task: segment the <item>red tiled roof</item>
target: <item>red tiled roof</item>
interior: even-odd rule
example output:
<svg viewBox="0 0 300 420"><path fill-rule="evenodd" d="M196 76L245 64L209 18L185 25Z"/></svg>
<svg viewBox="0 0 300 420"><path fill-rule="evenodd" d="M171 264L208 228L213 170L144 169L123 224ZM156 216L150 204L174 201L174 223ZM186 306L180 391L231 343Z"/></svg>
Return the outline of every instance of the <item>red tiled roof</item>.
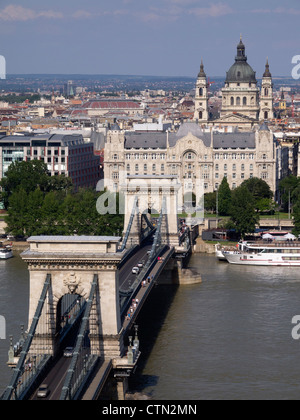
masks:
<svg viewBox="0 0 300 420"><path fill-rule="evenodd" d="M140 104L136 102L132 101L111 101L99 100L97 101L90 101L83 104L83 108L95 109L99 108L108 109L121 109L140 108Z"/></svg>

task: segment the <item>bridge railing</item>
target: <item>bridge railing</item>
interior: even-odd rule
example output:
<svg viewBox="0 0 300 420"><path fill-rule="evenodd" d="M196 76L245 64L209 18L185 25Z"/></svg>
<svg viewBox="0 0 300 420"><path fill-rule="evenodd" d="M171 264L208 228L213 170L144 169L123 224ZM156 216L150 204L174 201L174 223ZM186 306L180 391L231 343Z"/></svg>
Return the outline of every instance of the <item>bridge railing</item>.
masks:
<svg viewBox="0 0 300 420"><path fill-rule="evenodd" d="M137 208L138 197L136 195L134 202L129 221L124 238L122 244L120 248L120 252L124 251L126 247L127 243L130 233L134 218Z"/></svg>
<svg viewBox="0 0 300 420"><path fill-rule="evenodd" d="M10 383L3 394L1 400L21 399L21 393L23 392L24 384L27 380L27 370L26 366L28 366L30 362L29 361L33 355L29 355L30 348L35 335L38 324L43 310L47 295L51 285L51 275L47 274L45 282L43 288L36 310L35 314L33 318L32 323L21 351L19 360L15 369ZM34 370L30 376L32 382L33 378L40 372L38 370ZM24 381L23 375L26 379Z"/></svg>

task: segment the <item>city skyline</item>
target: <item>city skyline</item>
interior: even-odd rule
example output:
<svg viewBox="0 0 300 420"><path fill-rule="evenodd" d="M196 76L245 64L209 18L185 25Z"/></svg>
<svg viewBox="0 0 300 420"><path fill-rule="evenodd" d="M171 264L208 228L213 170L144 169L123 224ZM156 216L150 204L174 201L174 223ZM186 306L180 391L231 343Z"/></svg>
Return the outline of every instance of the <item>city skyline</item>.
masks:
<svg viewBox="0 0 300 420"><path fill-rule="evenodd" d="M0 48L0 54L6 58L6 74L111 74L196 77L202 58L207 76L224 76L234 61L237 46L241 34L245 45L249 63L260 79L264 71L266 59L268 56L272 75L290 77L293 69L292 58L300 54L299 43L299 28L300 6L297 0L286 0L284 7L279 0L255 0L251 3L234 0L215 1L211 4L201 0L165 0L146 2L131 0L98 1L94 0L72 0L72 8L69 2L56 0L40 2L33 0L22 1L16 0L0 0L0 31L2 42Z"/></svg>

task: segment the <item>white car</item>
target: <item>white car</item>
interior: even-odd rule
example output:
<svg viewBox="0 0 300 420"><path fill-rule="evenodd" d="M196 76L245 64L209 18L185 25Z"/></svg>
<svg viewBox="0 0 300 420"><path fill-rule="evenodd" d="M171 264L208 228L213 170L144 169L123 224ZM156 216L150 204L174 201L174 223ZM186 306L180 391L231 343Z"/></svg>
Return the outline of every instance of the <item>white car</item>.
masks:
<svg viewBox="0 0 300 420"><path fill-rule="evenodd" d="M72 347L66 347L64 351L64 357L71 358L73 356L74 348Z"/></svg>
<svg viewBox="0 0 300 420"><path fill-rule="evenodd" d="M37 395L38 398L45 398L49 395L50 391L49 390L48 385L44 384L42 384L39 388Z"/></svg>
<svg viewBox="0 0 300 420"><path fill-rule="evenodd" d="M139 268L137 267L133 267L132 269L132 273L135 274L139 274Z"/></svg>
<svg viewBox="0 0 300 420"><path fill-rule="evenodd" d="M142 268L143 266L143 262L139 262L137 265L138 268Z"/></svg>

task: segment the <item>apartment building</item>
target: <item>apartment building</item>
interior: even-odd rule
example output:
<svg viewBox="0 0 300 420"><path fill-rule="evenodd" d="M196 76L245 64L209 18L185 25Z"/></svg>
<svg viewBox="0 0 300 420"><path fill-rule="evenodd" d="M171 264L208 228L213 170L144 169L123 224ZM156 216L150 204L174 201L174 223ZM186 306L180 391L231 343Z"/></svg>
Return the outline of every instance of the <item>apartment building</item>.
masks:
<svg viewBox="0 0 300 420"><path fill-rule="evenodd" d="M46 162L48 170L52 176L62 174L72 179L75 188L84 187L95 187L100 177L100 160L99 156L94 155L94 147L93 143L85 143L83 139L82 135L46 134L40 134L36 135L22 135L0 136L0 179L4 176L11 163L17 161L26 161L36 159Z"/></svg>

